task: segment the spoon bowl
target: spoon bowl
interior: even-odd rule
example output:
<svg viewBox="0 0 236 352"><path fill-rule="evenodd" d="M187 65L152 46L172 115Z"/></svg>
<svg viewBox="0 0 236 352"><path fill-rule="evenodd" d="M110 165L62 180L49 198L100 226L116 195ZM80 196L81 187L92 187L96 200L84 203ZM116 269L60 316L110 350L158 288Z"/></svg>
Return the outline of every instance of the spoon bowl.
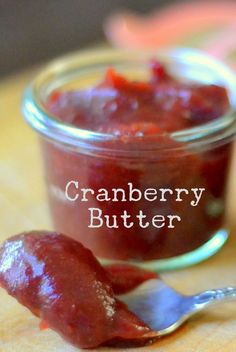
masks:
<svg viewBox="0 0 236 352"><path fill-rule="evenodd" d="M157 337L169 334L173 332L192 316L206 308L214 304L230 300L236 299L236 287L228 287L220 289L214 289L202 292L195 295L185 295L178 292L169 286L159 278L146 281L134 290L126 294L119 296L119 299L128 305L129 310L136 314L141 319L151 328Z"/></svg>

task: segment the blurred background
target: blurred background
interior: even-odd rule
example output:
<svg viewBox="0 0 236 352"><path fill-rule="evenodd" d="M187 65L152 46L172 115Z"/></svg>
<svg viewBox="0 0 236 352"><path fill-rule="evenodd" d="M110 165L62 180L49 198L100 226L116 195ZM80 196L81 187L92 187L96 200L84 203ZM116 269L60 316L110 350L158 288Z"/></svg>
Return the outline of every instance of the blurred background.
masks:
<svg viewBox="0 0 236 352"><path fill-rule="evenodd" d="M0 76L4 76L19 70L54 57L66 52L104 41L103 26L104 19L110 14L117 10L128 9L142 13L149 12L155 8L162 7L168 3L173 3L176 1L158 0L39 0L0 0Z"/></svg>
<svg viewBox="0 0 236 352"><path fill-rule="evenodd" d="M0 0L0 79L17 71L33 66L70 51L76 50L96 44L108 42L114 46L130 48L137 47L158 47L164 45L176 45L198 47L221 59L233 64L236 60L236 0L195 0L189 1L165 0L41 0Z"/></svg>

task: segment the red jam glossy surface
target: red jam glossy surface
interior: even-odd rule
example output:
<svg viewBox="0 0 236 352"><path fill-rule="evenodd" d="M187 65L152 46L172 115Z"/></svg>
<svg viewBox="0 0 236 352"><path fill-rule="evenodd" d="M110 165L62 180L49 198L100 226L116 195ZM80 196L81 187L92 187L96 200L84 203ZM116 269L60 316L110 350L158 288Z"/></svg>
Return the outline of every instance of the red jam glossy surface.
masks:
<svg viewBox="0 0 236 352"><path fill-rule="evenodd" d="M114 152L107 155L95 155L71 151L64 146L59 146L50 142L42 141L51 210L56 230L66 233L81 242L98 256L103 258L127 260L148 260L168 258L189 252L203 245L224 225L225 190L231 151L231 143L216 147L210 145L208 150L195 149L191 151L187 148L166 152L167 147L178 147L180 143L170 138L167 133L193 127L212 121L224 114L230 108L226 90L222 87L179 81L172 77L160 63L151 61L151 78L145 82L131 81L115 72L112 68L108 69L103 80L94 87L85 90L58 92L53 93L48 102L48 109L61 120L77 127L99 132L114 134L117 138L112 143L113 148L139 151L151 146L151 152L144 155L140 151L140 158L120 157ZM176 202L170 196L167 202L150 202L143 199L137 202L107 202L99 203L94 199L89 199L87 203L75 202L68 202L63 196L67 182L73 180L78 180L80 188L91 188L96 191L101 188L111 191L113 187L127 189L130 181L134 187L144 191L148 188L182 188L189 189L199 187L205 188L204 195L197 207L190 207L190 195L186 195L182 202ZM155 215L178 214L182 220L172 230L166 226L160 228L142 228L136 223L132 228L126 229L120 220L118 228L108 228L104 226L96 229L88 228L89 220L88 208L100 208L104 214L119 217L127 209L133 221L140 208L147 216L147 222ZM135 144L130 143L134 137L138 137ZM104 141L103 146L108 148L110 143ZM152 139L147 141L147 135ZM160 149L156 150L157 145Z"/></svg>
<svg viewBox="0 0 236 352"><path fill-rule="evenodd" d="M137 266L122 264L114 264L105 266L106 272L112 284L113 289L115 294L119 295L120 294L124 294L134 289L141 284L146 281L152 279L156 279L159 277L156 273L138 268Z"/></svg>
<svg viewBox="0 0 236 352"><path fill-rule="evenodd" d="M140 339L148 339L149 328L132 313L128 309L125 304L116 299L112 285L112 280L108 277L113 277L114 268L107 273L95 258L92 253L78 242L60 234L45 232L34 231L15 236L4 242L0 249L0 285L4 288L23 305L27 307L31 312L42 320L41 329L49 327L59 333L64 339L78 347L91 348L104 344L114 344L118 341L124 341ZM131 275L136 277L134 285L147 279L149 274L134 268ZM113 280L120 291L127 291L126 282L120 280L117 271ZM125 277L128 279L128 272Z"/></svg>
<svg viewBox="0 0 236 352"><path fill-rule="evenodd" d="M153 61L151 64L151 77L150 82L138 82L130 81L116 72L111 67L107 71L103 81L96 86L82 91L55 92L51 97L48 106L51 111L62 120L77 127L98 132L106 132L113 133L120 136L129 135L143 135L154 134L164 132L171 132L188 128L210 121L224 114L229 107L229 103L226 90L224 88L214 85L199 85L180 82L171 77L159 63Z"/></svg>

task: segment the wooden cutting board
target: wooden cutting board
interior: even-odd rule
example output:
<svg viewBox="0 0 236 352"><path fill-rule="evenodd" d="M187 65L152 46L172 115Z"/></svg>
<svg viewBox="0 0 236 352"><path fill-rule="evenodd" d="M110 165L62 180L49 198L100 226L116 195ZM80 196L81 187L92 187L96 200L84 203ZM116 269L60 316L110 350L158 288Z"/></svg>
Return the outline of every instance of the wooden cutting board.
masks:
<svg viewBox="0 0 236 352"><path fill-rule="evenodd" d="M0 82L0 241L13 234L32 229L50 229L50 225L43 185L43 178L38 145L36 136L24 122L20 112L20 102L23 89L35 72L21 74ZM161 340L152 347L140 348L139 351L182 352L236 352L236 302L213 308L206 313L199 314L176 333ZM39 321L0 288L0 352L70 352L79 350L66 343L55 333L49 330L41 332L38 327ZM236 285L236 162L234 162L231 174L229 205L229 221L231 225L232 233L230 239L221 252L202 264L184 270L163 274L164 280L183 292L191 294L209 288ZM99 351L112 350L103 348ZM138 349L129 349L130 352Z"/></svg>

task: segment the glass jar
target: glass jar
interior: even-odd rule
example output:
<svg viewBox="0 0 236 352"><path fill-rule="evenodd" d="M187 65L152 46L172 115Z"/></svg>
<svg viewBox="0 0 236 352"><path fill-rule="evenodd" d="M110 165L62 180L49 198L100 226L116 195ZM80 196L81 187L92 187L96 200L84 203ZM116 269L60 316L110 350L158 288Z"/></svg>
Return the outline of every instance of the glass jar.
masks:
<svg viewBox="0 0 236 352"><path fill-rule="evenodd" d="M234 74L224 65L202 53L191 49L179 49L156 52L125 52L109 49L81 52L67 56L52 63L39 75L26 91L23 102L23 112L26 120L39 134L42 148L50 207L55 230L75 238L93 251L100 260L106 263L120 261L128 261L140 266L154 270L166 270L194 264L209 257L219 250L229 236L225 220L225 203L227 182L233 141L236 129L236 117L234 109L236 102L236 84ZM124 75L138 80L147 77L147 61L155 55L165 65L170 73L179 79L192 82L213 83L224 86L228 91L231 107L227 114L200 126L172 133L168 136L173 143L166 143L162 136L131 137L128 142L122 141L112 134L89 131L62 122L50 113L46 107L49 96L56 90L82 89L93 86L101 79L107 67L111 65ZM146 189L170 189L174 193L165 199L152 201L143 197L138 201L119 199L115 201L98 201L95 195L101 188L108 190L110 195L114 188L120 188L130 192L131 187L141 190L143 196ZM141 227L137 221L128 229L121 220L125 210L133 221L141 209L146 216L150 226ZM190 193L181 201L174 197L176 189L187 189ZM193 202L194 189L203 189L204 193L196 206ZM81 189L92 189L95 193L83 202ZM90 227L92 214L101 217L96 227ZM173 225L169 223L174 213L180 218ZM112 226L113 215L117 218L117 226ZM158 219L154 227L152 220L157 214ZM110 222L106 223L104 215L108 216Z"/></svg>

